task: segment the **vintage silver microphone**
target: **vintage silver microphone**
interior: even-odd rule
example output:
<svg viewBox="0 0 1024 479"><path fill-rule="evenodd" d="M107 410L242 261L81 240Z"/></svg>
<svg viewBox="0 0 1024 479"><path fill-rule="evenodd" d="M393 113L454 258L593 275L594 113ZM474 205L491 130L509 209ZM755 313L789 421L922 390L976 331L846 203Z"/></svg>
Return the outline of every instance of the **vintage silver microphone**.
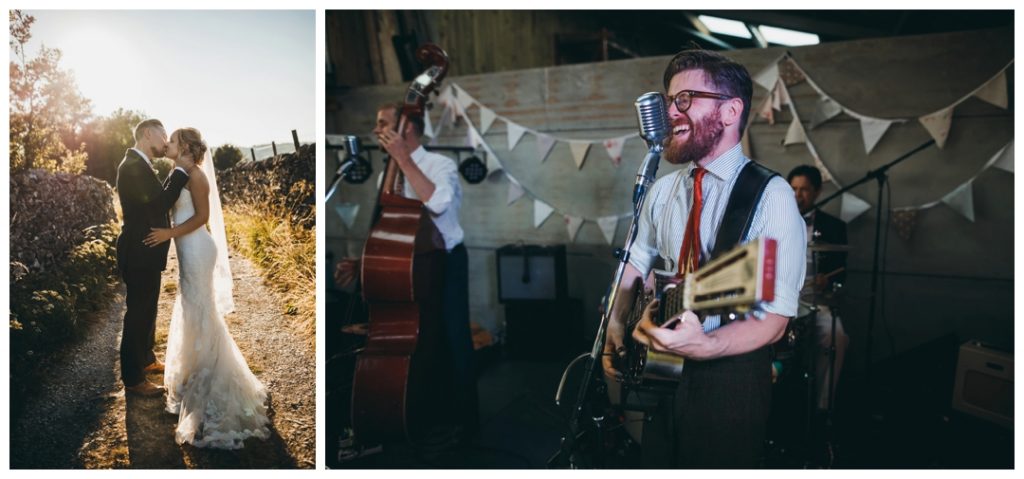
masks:
<svg viewBox="0 0 1024 479"><path fill-rule="evenodd" d="M665 141L668 137L671 129L667 113L665 96L658 92L649 92L640 96L634 103L637 113L640 132L640 137L647 143L648 152L638 172L633 193L633 201L635 212L639 213L640 201L655 179Z"/></svg>

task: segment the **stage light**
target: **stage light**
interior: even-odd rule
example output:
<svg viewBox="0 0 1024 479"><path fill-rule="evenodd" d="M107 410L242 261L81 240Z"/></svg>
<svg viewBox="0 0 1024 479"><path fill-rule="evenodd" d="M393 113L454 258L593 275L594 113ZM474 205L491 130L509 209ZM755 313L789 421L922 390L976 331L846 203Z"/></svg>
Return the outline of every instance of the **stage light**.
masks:
<svg viewBox="0 0 1024 479"><path fill-rule="evenodd" d="M483 181L487 175L487 166L483 161L474 154L462 161L459 167L459 170L464 179L471 184L477 184Z"/></svg>
<svg viewBox="0 0 1024 479"><path fill-rule="evenodd" d="M752 35L744 22L705 15L699 15L698 20L702 23L713 33L748 39L752 38Z"/></svg>
<svg viewBox="0 0 1024 479"><path fill-rule="evenodd" d="M766 40L770 43L779 45L790 46L815 45L820 42L819 36L815 34L771 26L761 25L758 28Z"/></svg>

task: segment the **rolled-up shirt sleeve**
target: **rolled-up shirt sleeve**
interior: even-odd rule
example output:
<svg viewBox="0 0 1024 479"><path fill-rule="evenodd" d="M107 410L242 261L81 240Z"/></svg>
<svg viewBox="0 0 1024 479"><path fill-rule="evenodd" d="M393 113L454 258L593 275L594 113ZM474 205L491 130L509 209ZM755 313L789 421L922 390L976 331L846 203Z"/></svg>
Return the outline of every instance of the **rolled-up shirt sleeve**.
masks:
<svg viewBox="0 0 1024 479"><path fill-rule="evenodd" d="M434 191L430 198L424 202L424 206L434 215L439 215L445 212L452 203L457 191L458 191L459 177L458 171L455 165L452 161L438 162L436 167L432 169L429 174L425 173L434 185Z"/></svg>
<svg viewBox="0 0 1024 479"><path fill-rule="evenodd" d="M762 237L775 239L777 243L776 264L776 281L773 301L761 303L758 307L759 310L787 317L797 316L800 291L804 282L806 273L806 226L799 212L792 189L781 177L774 177L764 191L758 211L750 230L750 239Z"/></svg>

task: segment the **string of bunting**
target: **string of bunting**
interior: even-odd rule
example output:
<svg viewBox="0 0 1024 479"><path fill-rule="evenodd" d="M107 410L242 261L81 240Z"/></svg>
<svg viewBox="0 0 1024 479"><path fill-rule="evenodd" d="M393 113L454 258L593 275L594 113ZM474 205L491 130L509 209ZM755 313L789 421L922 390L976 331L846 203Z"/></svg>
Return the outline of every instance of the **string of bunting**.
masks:
<svg viewBox="0 0 1024 479"><path fill-rule="evenodd" d="M947 106L915 118L884 118L871 116L851 109L832 98L798 63L787 51L754 76L752 81L770 92L748 122L748 128L759 116L774 125L776 111L781 111L782 106L788 106L792 119L782 142L784 146L804 144L818 169L822 172L823 181L830 181L841 188L842 186L824 164L808 135L787 88L805 81L816 91L818 99L808 127L812 130L844 113L859 120L866 154L870 154L893 124L909 122L916 119L935 140L938 147L943 148L951 130L954 108L973 96L1003 109L1008 107L1006 70L1013 64L1013 59L981 85ZM946 203L972 221L974 216L970 185L979 173L944 196L942 200L921 205L893 209L901 236L908 238L916 214L909 213L935 206L940 202ZM870 209L870 204L850 193L844 193L841 199L840 218L848 223ZM1012 139L981 171L997 163L1001 169L1012 172ZM749 137L746 132L743 139L745 153L751 155Z"/></svg>

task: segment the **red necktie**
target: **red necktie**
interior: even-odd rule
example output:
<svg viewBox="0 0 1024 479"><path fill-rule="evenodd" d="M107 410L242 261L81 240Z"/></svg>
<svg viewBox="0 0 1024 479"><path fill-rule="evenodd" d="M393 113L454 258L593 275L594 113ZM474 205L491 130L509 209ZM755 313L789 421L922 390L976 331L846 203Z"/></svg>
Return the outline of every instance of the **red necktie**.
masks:
<svg viewBox="0 0 1024 479"><path fill-rule="evenodd" d="M699 264L700 252L701 252L700 221L702 210L702 179L707 170L698 166L695 170L695 177L693 189L693 200L678 261L678 272L679 276L696 270Z"/></svg>

